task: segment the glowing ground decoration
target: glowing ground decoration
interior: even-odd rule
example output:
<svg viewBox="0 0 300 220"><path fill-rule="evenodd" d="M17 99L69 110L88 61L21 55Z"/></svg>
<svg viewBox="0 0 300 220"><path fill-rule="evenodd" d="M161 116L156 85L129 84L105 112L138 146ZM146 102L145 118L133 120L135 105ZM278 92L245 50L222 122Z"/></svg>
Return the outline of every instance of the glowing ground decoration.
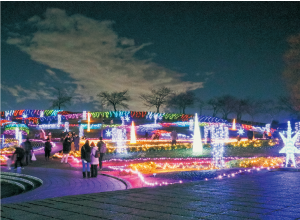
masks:
<svg viewBox="0 0 300 220"><path fill-rule="evenodd" d="M44 111L40 111L40 118L44 117Z"/></svg>
<svg viewBox="0 0 300 220"><path fill-rule="evenodd" d="M293 163L294 167L296 167L295 158L294 154L296 153L300 153L300 150L295 147L295 143L297 139L298 134L299 136L299 131L297 132L296 133L292 139L292 132L290 122L289 120L288 123L287 137L284 137L281 131L280 133L279 133L283 141L285 146L278 152L281 153L285 153L286 155L286 168L288 164L290 159Z"/></svg>
<svg viewBox="0 0 300 220"><path fill-rule="evenodd" d="M245 130L241 128L242 129L239 129L237 133L240 135L242 135L246 132L243 131Z"/></svg>
<svg viewBox="0 0 300 220"><path fill-rule="evenodd" d="M110 130L107 130L106 132L106 136L109 137L111 137L112 133Z"/></svg>
<svg viewBox="0 0 300 220"><path fill-rule="evenodd" d="M21 131L17 132L19 133L18 137L19 145L22 143L22 132Z"/></svg>
<svg viewBox="0 0 300 220"><path fill-rule="evenodd" d="M295 128L296 132L300 132L300 122L296 122L295 124ZM299 143L300 145L300 135L298 135L298 137L296 143Z"/></svg>
<svg viewBox="0 0 300 220"><path fill-rule="evenodd" d="M126 140L126 129L124 129L112 128L112 141L117 143L117 152L119 153L126 152L126 148L125 144Z"/></svg>
<svg viewBox="0 0 300 220"><path fill-rule="evenodd" d="M57 124L60 125L61 123L61 115L57 115L58 120Z"/></svg>
<svg viewBox="0 0 300 220"><path fill-rule="evenodd" d="M216 167L220 167L221 168L225 166L224 157L223 158L224 148L224 142L228 140L228 127L224 127L224 124L220 124L215 126L212 125L210 131L211 131L211 135L213 150L212 149L213 159L213 163Z"/></svg>
<svg viewBox="0 0 300 220"><path fill-rule="evenodd" d="M236 130L236 123L234 118L232 125L232 130Z"/></svg>
<svg viewBox="0 0 300 220"><path fill-rule="evenodd" d="M132 120L131 133L131 141L130 142L131 144L136 143L136 137L134 123Z"/></svg>
<svg viewBox="0 0 300 220"><path fill-rule="evenodd" d="M84 120L88 119L87 118L86 115L87 115L86 111L83 111L82 118Z"/></svg>
<svg viewBox="0 0 300 220"><path fill-rule="evenodd" d="M69 132L69 122L65 122L65 130L63 131L68 132Z"/></svg>
<svg viewBox="0 0 300 220"><path fill-rule="evenodd" d="M80 138L84 136L84 129L82 125L80 125L79 130L79 136Z"/></svg>
<svg viewBox="0 0 300 220"><path fill-rule="evenodd" d="M200 130L198 122L198 117L196 112L195 114L195 124L194 128L193 143L193 152L202 154L203 149L201 137Z"/></svg>
<svg viewBox="0 0 300 220"><path fill-rule="evenodd" d="M18 140L19 138L19 129L20 128L16 127L15 132L15 139Z"/></svg>
<svg viewBox="0 0 300 220"><path fill-rule="evenodd" d="M194 127L193 119L190 119L189 122L189 130L192 131L193 131L193 127L194 129L193 125Z"/></svg>

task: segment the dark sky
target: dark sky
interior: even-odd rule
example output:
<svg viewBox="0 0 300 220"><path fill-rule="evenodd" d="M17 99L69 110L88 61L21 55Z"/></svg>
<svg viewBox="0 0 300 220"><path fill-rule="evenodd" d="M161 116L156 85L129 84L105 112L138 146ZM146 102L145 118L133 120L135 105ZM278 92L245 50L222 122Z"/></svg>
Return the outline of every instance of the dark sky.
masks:
<svg viewBox="0 0 300 220"><path fill-rule="evenodd" d="M99 109L99 102L96 96L100 91L120 91L127 88L133 99L130 103L130 110L156 110L144 107L138 98L139 94L147 92L152 87L168 86L177 91L183 91L187 89L194 89L198 97L207 100L212 97L230 94L240 98L251 97L258 99L270 99L287 93L281 76L284 68L283 55L288 48L287 38L300 32L300 2L1 2L1 32L2 36L1 47L1 110L18 109L45 109L49 108L57 87L65 89L74 96L73 105L64 109L78 111ZM192 108L186 113L193 113Z"/></svg>

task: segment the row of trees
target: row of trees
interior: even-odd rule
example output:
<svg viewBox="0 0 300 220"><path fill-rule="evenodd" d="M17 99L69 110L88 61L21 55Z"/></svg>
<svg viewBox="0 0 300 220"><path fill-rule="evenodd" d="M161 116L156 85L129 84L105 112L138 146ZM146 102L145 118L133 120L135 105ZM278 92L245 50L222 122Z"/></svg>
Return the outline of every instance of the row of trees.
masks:
<svg viewBox="0 0 300 220"><path fill-rule="evenodd" d="M240 99L230 95L226 95L212 98L206 101L196 97L195 92L189 91L179 93L173 92L170 88L164 87L157 89L151 89L149 93L140 95L139 97L144 103L144 105L150 108L155 107L157 112L159 112L162 106L172 109L176 109L181 113L185 114L186 108L190 107L199 108L201 116L204 110L208 110L211 111L213 117L219 116L227 121L230 114L237 118L237 122L241 122L243 116L248 115L250 116L252 123L257 115L262 114L268 115L272 124L273 119L282 111L290 112L292 116L299 117L299 112L294 106L293 99L286 97L281 97L276 100L268 100L260 101L249 98ZM107 107L112 106L115 112L120 106L124 109L128 109L128 105L126 102L131 100L127 90L119 92L102 92L97 95L101 100L102 104ZM59 89L58 90L58 95L57 99L53 101L52 107L57 107L59 108L71 102L71 96L68 96Z"/></svg>

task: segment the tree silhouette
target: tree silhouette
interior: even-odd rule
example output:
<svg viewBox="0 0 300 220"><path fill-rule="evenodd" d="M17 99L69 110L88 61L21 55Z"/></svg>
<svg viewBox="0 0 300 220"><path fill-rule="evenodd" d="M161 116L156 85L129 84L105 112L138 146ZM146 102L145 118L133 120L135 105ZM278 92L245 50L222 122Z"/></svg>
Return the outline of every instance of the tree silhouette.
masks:
<svg viewBox="0 0 300 220"><path fill-rule="evenodd" d="M162 87L157 90L153 89L150 90L151 93L149 94L141 94L140 97L144 102L144 105L148 107L152 107L155 106L157 110L157 113L159 113L159 109L162 105L167 103L169 95L171 94L171 89L170 89L166 87Z"/></svg>
<svg viewBox="0 0 300 220"><path fill-rule="evenodd" d="M169 105L173 107L176 107L180 109L180 114L182 109L182 113L185 114L185 110L188 106L192 106L194 103L196 99L195 94L191 91L186 91L188 92L184 92L177 94L174 93L170 98L168 102Z"/></svg>
<svg viewBox="0 0 300 220"><path fill-rule="evenodd" d="M50 107L54 108L58 107L59 111L61 108L61 107L65 106L72 103L71 102L72 97L67 95L67 93L59 88L56 88L57 92L57 97L54 101L53 99L52 106Z"/></svg>
<svg viewBox="0 0 300 220"><path fill-rule="evenodd" d="M127 94L128 90L125 90L121 92L114 92L110 93L108 92L100 92L97 96L101 98L102 103L107 106L112 105L114 109L114 111L117 111L117 106L121 106L125 108L128 108L128 105L125 103L123 102L131 100L130 99L130 96Z"/></svg>

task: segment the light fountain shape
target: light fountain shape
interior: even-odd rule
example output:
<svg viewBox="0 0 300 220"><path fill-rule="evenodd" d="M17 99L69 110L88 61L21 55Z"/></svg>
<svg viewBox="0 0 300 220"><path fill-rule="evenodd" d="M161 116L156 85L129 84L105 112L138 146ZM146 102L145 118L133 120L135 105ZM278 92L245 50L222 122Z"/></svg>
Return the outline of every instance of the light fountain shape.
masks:
<svg viewBox="0 0 300 220"><path fill-rule="evenodd" d="M287 137L284 137L281 131L280 133L279 133L283 141L285 146L278 152L281 153L285 153L286 155L286 168L290 160L292 160L294 167L298 167L296 166L295 157L294 153L300 153L300 150L295 147L295 143L297 139L298 134L299 136L299 131L297 132L296 133L292 139L292 132L290 122L289 120L288 123Z"/></svg>
<svg viewBox="0 0 300 220"><path fill-rule="evenodd" d="M199 126L197 113L195 113L195 124L194 128L193 143L193 152L195 153L202 154L203 152L203 147L202 143L200 130Z"/></svg>
<svg viewBox="0 0 300 220"><path fill-rule="evenodd" d="M131 138L130 143L132 144L136 143L136 137L134 123L132 120L131 133Z"/></svg>
<svg viewBox="0 0 300 220"><path fill-rule="evenodd" d="M236 130L236 123L235 119L233 119L232 128L231 130Z"/></svg>
<svg viewBox="0 0 300 220"><path fill-rule="evenodd" d="M228 138L229 133L228 131L228 127L224 126L224 124L218 124L220 125L215 125L217 126L212 125L210 130L211 132L211 138L213 159L213 164L217 167L223 168L225 165L223 154L224 152L224 145L225 141L227 141L229 137Z"/></svg>

